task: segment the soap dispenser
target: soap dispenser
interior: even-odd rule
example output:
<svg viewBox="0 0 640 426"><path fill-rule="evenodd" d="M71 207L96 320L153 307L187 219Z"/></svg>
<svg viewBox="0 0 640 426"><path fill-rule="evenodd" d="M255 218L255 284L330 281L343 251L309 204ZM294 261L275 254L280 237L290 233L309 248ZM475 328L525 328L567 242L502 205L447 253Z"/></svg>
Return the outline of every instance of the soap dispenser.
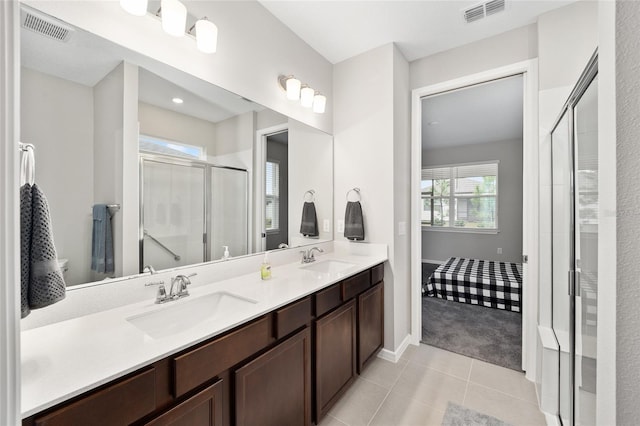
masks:
<svg viewBox="0 0 640 426"><path fill-rule="evenodd" d="M228 246L223 246L224 250L223 256L222 259L224 260L228 260L230 258L230 254L229 251Z"/></svg>
<svg viewBox="0 0 640 426"><path fill-rule="evenodd" d="M269 280L271 277L271 266L269 262L268 256L268 252L265 252L265 253L262 264L261 265L260 272L262 281L263 280Z"/></svg>

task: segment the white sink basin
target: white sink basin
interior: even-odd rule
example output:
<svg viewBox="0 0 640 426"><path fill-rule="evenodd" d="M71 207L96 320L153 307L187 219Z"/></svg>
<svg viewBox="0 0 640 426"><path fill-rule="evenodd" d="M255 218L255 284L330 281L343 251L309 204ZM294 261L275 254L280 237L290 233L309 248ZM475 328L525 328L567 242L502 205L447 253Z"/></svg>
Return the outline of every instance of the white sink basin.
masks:
<svg viewBox="0 0 640 426"><path fill-rule="evenodd" d="M342 261L334 260L325 260L303 266L304 269L323 274L337 274L350 268L355 266L355 264Z"/></svg>
<svg viewBox="0 0 640 426"><path fill-rule="evenodd" d="M125 319L130 323L152 338L161 338L182 332L203 322L235 314L254 305L257 301L227 292L221 291L198 297L169 302L158 310L133 316Z"/></svg>

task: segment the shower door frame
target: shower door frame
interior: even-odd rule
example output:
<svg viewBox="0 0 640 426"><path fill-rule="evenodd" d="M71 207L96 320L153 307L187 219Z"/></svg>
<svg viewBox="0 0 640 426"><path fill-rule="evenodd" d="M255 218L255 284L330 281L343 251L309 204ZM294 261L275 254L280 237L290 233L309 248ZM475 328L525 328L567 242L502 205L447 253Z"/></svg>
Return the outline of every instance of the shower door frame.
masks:
<svg viewBox="0 0 640 426"><path fill-rule="evenodd" d="M598 75L598 50L596 49L579 78L576 84L562 108L558 117L555 121L550 133L553 141L553 134L565 116L568 118L571 168L569 183L570 187L570 202L569 207L570 220L569 233L570 237L569 260L570 269L568 273L567 284L570 300L569 305L569 372L570 376L569 425L575 425L575 400L576 396L575 387L576 380L575 363L575 338L576 334L575 329L576 268L575 249L576 228L575 219L575 183L576 163L575 148L576 144L575 131L575 107L579 102L584 94ZM560 369L561 355L559 351L558 362L558 371L559 375L558 386L558 420L563 424L560 415L561 379L562 370ZM559 348L560 345L553 326L553 307L552 310L552 328ZM553 295L553 273L552 276L552 307L554 302ZM551 249L551 257L553 266L553 243ZM551 172L551 182L553 182L553 166ZM551 231L553 236L553 219L551 223ZM553 199L553 186L552 184L551 193ZM551 207L553 217L553 201Z"/></svg>

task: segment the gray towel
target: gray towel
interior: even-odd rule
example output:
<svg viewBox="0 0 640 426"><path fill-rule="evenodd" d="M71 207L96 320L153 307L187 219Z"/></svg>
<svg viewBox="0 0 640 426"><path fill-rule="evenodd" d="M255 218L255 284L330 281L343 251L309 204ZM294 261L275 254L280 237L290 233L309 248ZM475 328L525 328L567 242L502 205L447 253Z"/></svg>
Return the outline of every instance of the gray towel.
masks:
<svg viewBox="0 0 640 426"><path fill-rule="evenodd" d="M66 294L66 287L62 273L58 265L57 256L53 238L49 208L46 198L38 185L34 184L31 188L31 229L29 254L22 253L22 261L27 256L29 266L28 295L28 307L32 309L43 308L64 299ZM20 235L28 238L27 227ZM29 312L25 313L23 308L23 315L26 316Z"/></svg>
<svg viewBox="0 0 640 426"><path fill-rule="evenodd" d="M362 209L360 202L356 201L357 202L347 202L345 214L344 237L350 240L360 241L364 240L365 235L364 230L364 225Z"/></svg>
<svg viewBox="0 0 640 426"><path fill-rule="evenodd" d="M111 221L111 212L106 204L97 204L93 206L93 220L92 247L91 270L101 273L110 273L114 272L114 258L113 239Z"/></svg>
<svg viewBox="0 0 640 426"><path fill-rule="evenodd" d="M314 202L304 202L303 207L301 223L300 229L300 233L306 236L310 237L314 237L319 235L318 225L316 211Z"/></svg>
<svg viewBox="0 0 640 426"><path fill-rule="evenodd" d="M30 312L28 297L31 246L32 208L32 189L30 184L26 183L20 189L20 224L21 246L21 318L26 317Z"/></svg>

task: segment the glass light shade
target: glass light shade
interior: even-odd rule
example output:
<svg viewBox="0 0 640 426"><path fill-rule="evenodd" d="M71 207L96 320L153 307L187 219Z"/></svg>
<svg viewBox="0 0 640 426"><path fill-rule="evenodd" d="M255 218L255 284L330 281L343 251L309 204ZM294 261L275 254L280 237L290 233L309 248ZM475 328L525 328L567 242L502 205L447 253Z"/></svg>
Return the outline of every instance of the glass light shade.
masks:
<svg viewBox="0 0 640 426"><path fill-rule="evenodd" d="M162 27L165 32L176 37L184 36L187 16L187 9L179 0L161 0L161 9Z"/></svg>
<svg viewBox="0 0 640 426"><path fill-rule="evenodd" d="M323 113L325 112L326 104L326 96L320 94L316 94L313 99L313 112L318 113Z"/></svg>
<svg viewBox="0 0 640 426"><path fill-rule="evenodd" d="M287 98L290 100L298 100L300 97L301 81L293 77L286 80L286 84Z"/></svg>
<svg viewBox="0 0 640 426"><path fill-rule="evenodd" d="M315 90L310 87L305 87L301 89L301 93L300 97L301 105L308 108L312 107L315 93Z"/></svg>
<svg viewBox="0 0 640 426"><path fill-rule="evenodd" d="M218 27L212 22L205 19L201 19L196 22L195 27L197 48L204 53L215 53L217 48Z"/></svg>
<svg viewBox="0 0 640 426"><path fill-rule="evenodd" d="M120 6L127 12L133 15L138 16L144 16L147 12L147 8L148 0L120 0Z"/></svg>

